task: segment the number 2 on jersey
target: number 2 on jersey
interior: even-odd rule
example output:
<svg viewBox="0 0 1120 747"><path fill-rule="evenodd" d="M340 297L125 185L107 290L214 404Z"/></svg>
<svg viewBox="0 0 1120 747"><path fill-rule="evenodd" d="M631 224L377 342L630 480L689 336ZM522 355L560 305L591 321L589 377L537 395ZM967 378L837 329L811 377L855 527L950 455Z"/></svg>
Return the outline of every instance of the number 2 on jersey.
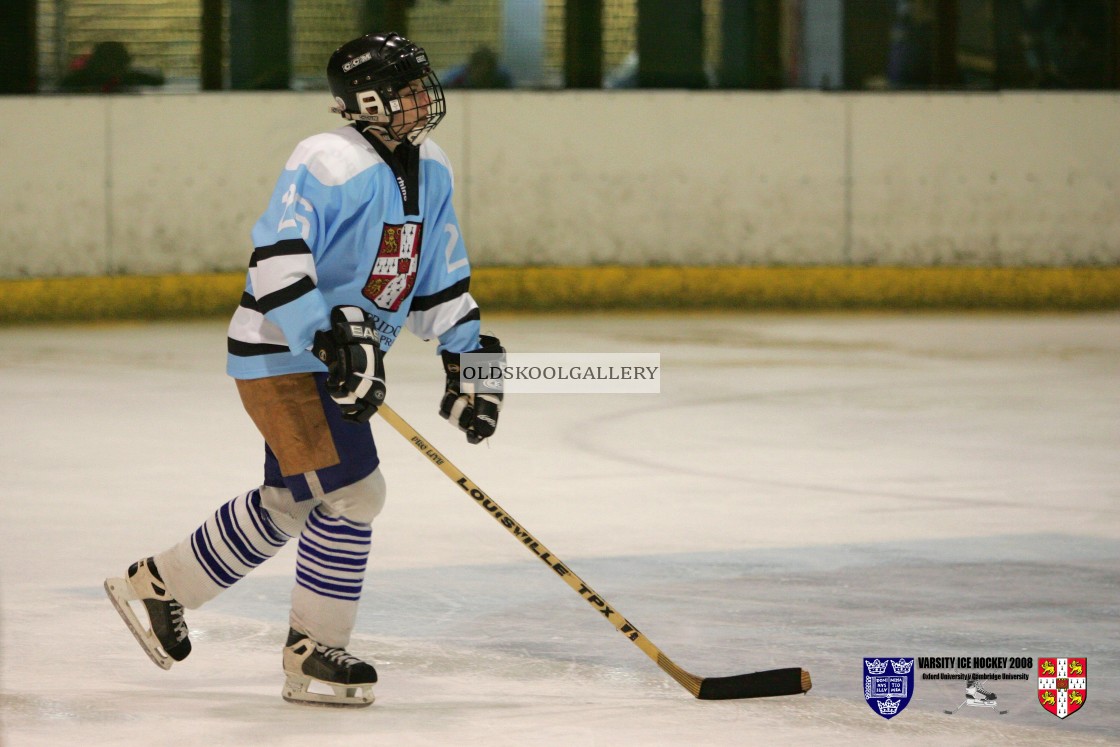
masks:
<svg viewBox="0 0 1120 747"><path fill-rule="evenodd" d="M452 263L452 256L458 244L459 232L456 226L452 224L449 224L444 227L448 237L445 251L448 275L452 273L456 270L468 265L468 259L464 257Z"/></svg>

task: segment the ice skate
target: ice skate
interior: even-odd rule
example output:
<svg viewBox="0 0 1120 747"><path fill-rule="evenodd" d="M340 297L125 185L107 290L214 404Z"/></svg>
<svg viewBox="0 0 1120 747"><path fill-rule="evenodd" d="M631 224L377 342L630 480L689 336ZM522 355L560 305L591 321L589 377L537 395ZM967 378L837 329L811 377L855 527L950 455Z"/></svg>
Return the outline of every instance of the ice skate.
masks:
<svg viewBox="0 0 1120 747"><path fill-rule="evenodd" d="M377 682L377 674L373 666L351 655L343 648L330 647L318 644L306 635L290 628L283 656L283 664L286 680L282 693L284 699L290 702L304 704L343 707L366 707L374 702L372 686Z"/></svg>
<svg viewBox="0 0 1120 747"><path fill-rule="evenodd" d="M994 708L997 704L997 696L980 685L978 681L971 680L966 683L966 705L974 707L987 707Z"/></svg>
<svg viewBox="0 0 1120 747"><path fill-rule="evenodd" d="M130 565L126 578L110 578L105 580L104 587L109 598L134 636L154 663L166 670L175 662L185 659L192 649L181 604L169 594L152 558L146 558ZM131 605L131 601L142 601L148 620L148 626L143 625Z"/></svg>

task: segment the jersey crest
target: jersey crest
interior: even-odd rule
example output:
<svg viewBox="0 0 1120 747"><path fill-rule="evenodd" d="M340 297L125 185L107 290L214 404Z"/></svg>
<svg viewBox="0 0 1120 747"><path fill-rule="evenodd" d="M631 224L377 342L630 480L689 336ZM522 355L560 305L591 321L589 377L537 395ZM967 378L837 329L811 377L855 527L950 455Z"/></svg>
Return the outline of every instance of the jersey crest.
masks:
<svg viewBox="0 0 1120 747"><path fill-rule="evenodd" d="M422 224L417 222L408 222L403 224L384 224L377 255L370 274L362 291L363 295L379 308L388 311L397 311L403 301L410 294L415 283L420 260Z"/></svg>

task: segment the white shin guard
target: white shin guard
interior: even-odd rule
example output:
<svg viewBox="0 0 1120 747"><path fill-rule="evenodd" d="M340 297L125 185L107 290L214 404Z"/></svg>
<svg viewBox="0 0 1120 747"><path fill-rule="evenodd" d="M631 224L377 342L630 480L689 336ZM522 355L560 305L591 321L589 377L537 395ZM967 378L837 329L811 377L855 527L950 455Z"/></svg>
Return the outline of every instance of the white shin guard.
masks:
<svg viewBox="0 0 1120 747"><path fill-rule="evenodd" d="M274 503L282 503L284 492L290 497L289 491L272 488L259 488L238 496L223 505L191 535L173 547L155 556L155 561L171 595L187 609L197 608L216 596L266 560L275 555L303 524L303 517L266 509L262 496ZM295 509L305 514L311 507Z"/></svg>
<svg viewBox="0 0 1120 747"><path fill-rule="evenodd" d="M303 632L321 645L346 648L355 623L370 545L370 524L383 507L385 499L385 483L379 469L362 481L325 495L321 504L309 514L299 538L295 587L292 594L291 627Z"/></svg>
<svg viewBox="0 0 1120 747"><path fill-rule="evenodd" d="M354 625L370 544L370 523L380 513L385 501L385 480L378 469L361 481L326 494L321 501L295 502L287 489L264 486L240 495L223 505L190 536L154 558L170 594L188 610L202 606L280 550L291 537L300 536L296 585L293 591L290 624L326 646L346 647Z"/></svg>

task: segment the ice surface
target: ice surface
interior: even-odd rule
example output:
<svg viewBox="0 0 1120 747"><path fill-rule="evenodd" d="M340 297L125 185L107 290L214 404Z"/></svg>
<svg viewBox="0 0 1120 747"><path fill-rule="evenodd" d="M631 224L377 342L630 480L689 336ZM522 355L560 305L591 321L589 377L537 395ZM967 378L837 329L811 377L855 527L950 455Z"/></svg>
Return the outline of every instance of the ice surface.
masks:
<svg viewBox="0 0 1120 747"><path fill-rule="evenodd" d="M662 395L526 395L507 401L498 434L487 446L471 447L436 414L443 374L431 344L404 337L388 358L390 400L397 411L681 666L704 677L794 665L810 669L815 687L809 695L768 700L703 702L689 696L384 423L374 422L391 496L374 529L374 549L352 651L373 659L381 675L375 706L357 711L304 708L282 702L280 662L295 551L291 547L205 608L188 613L195 653L166 673L147 660L101 592L102 579L186 536L221 502L257 484L262 444L224 373L224 322L25 327L0 330L0 466L5 479L0 504L0 741L5 745L265 745L1080 744L1120 744L1120 315L708 315L486 317L510 349L527 352L658 352L664 366ZM918 681L909 708L889 722L873 714L861 696L861 658L881 656L1087 656L1089 695L1083 709L1061 722L1038 706L1033 681L989 683L1007 714L968 708L946 716L963 698L963 683Z"/></svg>

